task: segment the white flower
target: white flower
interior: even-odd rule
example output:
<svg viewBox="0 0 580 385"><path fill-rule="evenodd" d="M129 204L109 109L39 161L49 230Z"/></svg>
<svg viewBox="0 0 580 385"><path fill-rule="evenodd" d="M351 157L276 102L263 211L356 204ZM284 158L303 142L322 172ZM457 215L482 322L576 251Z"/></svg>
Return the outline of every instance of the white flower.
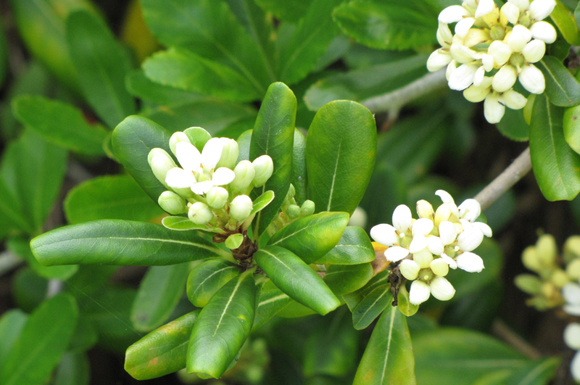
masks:
<svg viewBox="0 0 580 385"><path fill-rule="evenodd" d="M542 20L547 17L551 14L556 5L555 0L533 0L529 6L529 11L530 15L533 20L538 21Z"/></svg>
<svg viewBox="0 0 580 385"><path fill-rule="evenodd" d="M393 213L392 220L393 225L399 232L404 233L412 227L412 215L411 211L408 206L404 205L400 205L396 207Z"/></svg>
<svg viewBox="0 0 580 385"><path fill-rule="evenodd" d="M451 299L454 295L456 291L450 282L446 278L438 276L431 281L430 286L431 294L436 298L442 301L447 301Z"/></svg>
<svg viewBox="0 0 580 385"><path fill-rule="evenodd" d="M448 24L454 23L460 21L463 17L470 16L469 11L461 6L457 5L453 5L448 7L441 11L438 17L439 22L443 23Z"/></svg>
<svg viewBox="0 0 580 385"><path fill-rule="evenodd" d="M515 68L511 65L507 64L507 65L502 66L493 78L492 83L492 88L496 91L501 93L506 91L512 88L515 83L517 79L517 72Z"/></svg>
<svg viewBox="0 0 580 385"><path fill-rule="evenodd" d="M405 258L409 255L409 250L399 246L392 246L394 247L389 247L384 253L385 256L388 261L392 262L396 262L401 260Z"/></svg>
<svg viewBox="0 0 580 385"><path fill-rule="evenodd" d="M484 105L484 115L487 121L492 124L498 123L502 118L505 113L505 107L500 101L500 96L496 93L491 93L485 98Z"/></svg>
<svg viewBox="0 0 580 385"><path fill-rule="evenodd" d="M474 199L467 199L458 206L461 217L469 221L469 222L473 222L480 216L481 212L481 207L478 201Z"/></svg>
<svg viewBox="0 0 580 385"><path fill-rule="evenodd" d="M389 247L394 245L398 243L399 239L398 235L396 233L396 229L392 226L388 224L380 224L372 227L370 231L370 236L377 242L381 244Z"/></svg>
<svg viewBox="0 0 580 385"><path fill-rule="evenodd" d="M436 71L448 65L452 61L452 57L448 50L440 49L431 53L427 61L427 69L431 72Z"/></svg>
<svg viewBox="0 0 580 385"><path fill-rule="evenodd" d="M457 266L461 269L468 272L481 272L484 268L484 264L482 258L475 254L470 252L465 252L456 257Z"/></svg>
<svg viewBox="0 0 580 385"><path fill-rule="evenodd" d="M529 29L522 25L517 24L513 29L508 37L507 42L508 45L513 52L521 52L525 46L532 38L532 34Z"/></svg>
<svg viewBox="0 0 580 385"><path fill-rule="evenodd" d="M457 230L455 226L452 222L446 221L444 221L440 223L439 228L440 239L441 239L443 245L448 245L454 242L457 236Z"/></svg>
<svg viewBox="0 0 580 385"><path fill-rule="evenodd" d="M567 313L574 316L580 316L580 285L575 283L567 283L562 289L562 295L567 303L563 306L563 310Z"/></svg>
<svg viewBox="0 0 580 385"><path fill-rule="evenodd" d="M501 14L511 23L515 25L518 21L520 13L520 9L517 6L510 2L506 2L502 7L501 10Z"/></svg>
<svg viewBox="0 0 580 385"><path fill-rule="evenodd" d="M431 290L428 284L422 281L416 280L411 283L409 294L409 300L413 305L418 305L428 300L431 294Z"/></svg>
<svg viewBox="0 0 580 385"><path fill-rule="evenodd" d="M550 24L544 21L540 21L535 23L531 25L530 30L534 39L537 39L549 44L555 42L557 35L555 28Z"/></svg>
<svg viewBox="0 0 580 385"><path fill-rule="evenodd" d="M540 94L544 92L545 86L545 80L543 75L541 71L536 67L532 64L524 65L518 77L519 81L525 89L531 93L536 94Z"/></svg>
<svg viewBox="0 0 580 385"><path fill-rule="evenodd" d="M432 230L434 226L432 220L428 218L420 218L413 223L412 228L412 234L414 237L420 235L425 236L429 234Z"/></svg>

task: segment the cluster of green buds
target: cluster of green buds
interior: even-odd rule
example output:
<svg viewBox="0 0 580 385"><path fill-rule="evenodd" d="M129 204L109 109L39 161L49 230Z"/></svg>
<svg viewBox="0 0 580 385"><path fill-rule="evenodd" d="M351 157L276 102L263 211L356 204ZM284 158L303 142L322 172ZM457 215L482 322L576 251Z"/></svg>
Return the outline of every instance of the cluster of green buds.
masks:
<svg viewBox="0 0 580 385"><path fill-rule="evenodd" d="M523 252L522 259L524 266L538 275L522 274L515 278L516 287L533 296L526 303L541 311L562 306L567 313L580 316L580 286L577 282L580 278L580 236L571 236L565 243L562 257L559 256L558 249L554 237L548 234L544 234L539 237L536 245L527 247Z"/></svg>
<svg viewBox="0 0 580 385"><path fill-rule="evenodd" d="M201 229L218 233L225 233L247 230L256 213L252 214L254 203L249 195L253 188L263 186L273 174L273 160L267 155L260 156L252 162L245 160L238 161L239 153L238 143L234 139L224 138L212 138L208 132L199 127L191 127L182 132L176 132L170 137L169 146L180 166L176 165L172 156L161 148L153 148L148 155L148 162L156 178L168 189L160 195L158 202L162 209L172 215L186 214L190 221Z"/></svg>
<svg viewBox="0 0 580 385"><path fill-rule="evenodd" d="M299 206L295 198L296 191L292 183L290 186L284 201L282 204L280 213L278 215L267 228L267 232L271 236L279 230L290 223L298 219L314 214L315 208L315 203L310 200L306 200Z"/></svg>
<svg viewBox="0 0 580 385"><path fill-rule="evenodd" d="M492 229L484 222L475 222L482 212L479 203L473 199L467 199L457 207L450 193L439 189L435 194L439 196L443 202L435 211L429 202L423 200L417 201L417 211L419 219L412 218L411 210L405 205L399 205L394 211L392 220L394 225L380 224L373 227L370 232L371 237L380 244L388 247L384 253L387 260L396 265L402 276L412 282L409 294L410 302L417 305L426 301L431 295L442 301L450 300L455 295L455 289L445 277L451 269L459 268L468 272L479 272L485 267L482 258L473 252L483 241L484 236L492 237Z"/></svg>

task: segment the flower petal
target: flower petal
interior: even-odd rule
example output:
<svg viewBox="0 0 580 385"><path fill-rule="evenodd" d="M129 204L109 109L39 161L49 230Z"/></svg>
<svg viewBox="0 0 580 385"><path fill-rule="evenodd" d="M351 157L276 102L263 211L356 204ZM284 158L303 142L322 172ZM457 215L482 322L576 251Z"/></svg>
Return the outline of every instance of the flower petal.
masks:
<svg viewBox="0 0 580 385"><path fill-rule="evenodd" d="M439 196L443 203L454 203L454 200L452 196L447 191L439 189L440 190L436 190L435 195Z"/></svg>
<svg viewBox="0 0 580 385"><path fill-rule="evenodd" d="M544 21L540 21L535 23L530 26L530 31L533 37L548 44L554 43L556 39L557 35L555 28L549 23Z"/></svg>
<svg viewBox="0 0 580 385"><path fill-rule="evenodd" d="M409 295L409 300L413 305L418 305L428 300L431 291L429 285L422 281L418 281L416 280L411 283Z"/></svg>
<svg viewBox="0 0 580 385"><path fill-rule="evenodd" d="M487 238L492 237L492 230L490 226L485 223L481 222L474 222L473 225L479 229Z"/></svg>
<svg viewBox="0 0 580 385"><path fill-rule="evenodd" d="M452 59L452 57L449 52L439 49L431 53L427 61L427 67L428 71L433 72L438 70L444 67L450 63Z"/></svg>
<svg viewBox="0 0 580 385"><path fill-rule="evenodd" d="M394 247L389 247L384 253L385 256L388 261L392 262L396 262L404 258L409 254L409 250L399 246L392 246Z"/></svg>
<svg viewBox="0 0 580 385"><path fill-rule="evenodd" d="M567 346L575 350L580 350L580 323L572 323L568 324L564 331L564 340Z"/></svg>
<svg viewBox="0 0 580 385"><path fill-rule="evenodd" d="M232 182L235 178L235 173L231 170L227 168L223 167L221 167L214 172L212 176L212 181L214 185L219 186L226 185Z"/></svg>
<svg viewBox="0 0 580 385"><path fill-rule="evenodd" d="M457 264L455 260L444 253L442 253L441 256L442 259L448 264L451 269L455 269L457 268Z"/></svg>
<svg viewBox="0 0 580 385"><path fill-rule="evenodd" d="M409 246L409 252L414 254L426 249L428 245L428 242L426 237L422 235L416 235L418 236L414 236Z"/></svg>
<svg viewBox="0 0 580 385"><path fill-rule="evenodd" d="M497 40L491 43L488 49L488 53L493 56L494 60L497 65L502 66L509 60L512 54L512 51L509 46L501 41Z"/></svg>
<svg viewBox="0 0 580 385"><path fill-rule="evenodd" d="M460 37L463 38L465 37L475 22L475 19L471 17L467 17L469 18L464 18L457 23L455 27L455 34Z"/></svg>
<svg viewBox="0 0 580 385"><path fill-rule="evenodd" d="M542 20L547 17L551 14L556 5L556 0L535 0L530 3L529 9L530 17L534 20L538 21Z"/></svg>
<svg viewBox="0 0 580 385"><path fill-rule="evenodd" d="M524 108L527 103L527 98L512 89L502 93L504 94L500 97L500 101L506 106L511 109L517 110Z"/></svg>
<svg viewBox="0 0 580 385"><path fill-rule="evenodd" d="M201 155L198 149L190 143L185 141L181 141L176 143L175 147L176 149L175 154L180 164L184 170L189 171L196 171L199 169L201 162Z"/></svg>
<svg viewBox="0 0 580 385"><path fill-rule="evenodd" d="M562 294L565 300L568 304L575 305L580 305L580 285L579 285L575 283L567 283L562 289Z"/></svg>
<svg viewBox="0 0 580 385"><path fill-rule="evenodd" d="M507 39L507 43L510 49L514 52L521 52L525 46L532 38L532 34L529 29L519 23L518 25L515 25L511 33Z"/></svg>
<svg viewBox="0 0 580 385"><path fill-rule="evenodd" d="M412 215L411 211L409 207L405 205L400 205L396 207L393 213L392 220L393 226L400 232L404 233L411 228L413 223L412 220Z"/></svg>
<svg viewBox="0 0 580 385"><path fill-rule="evenodd" d="M411 281L416 279L421 268L418 263L412 260L406 259L400 263L399 268L402 275L407 279Z"/></svg>
<svg viewBox="0 0 580 385"><path fill-rule="evenodd" d="M417 263L418 263L421 268L429 268L430 264L433 260L433 256L426 248L416 253L413 254L413 260Z"/></svg>
<svg viewBox="0 0 580 385"><path fill-rule="evenodd" d="M469 87L473 82L474 76L476 71L479 66L475 65L463 64L452 72L448 83L450 88L453 90L461 91Z"/></svg>
<svg viewBox="0 0 580 385"><path fill-rule="evenodd" d="M577 352L572 360L570 369L572 376L576 382L580 382L580 352Z"/></svg>
<svg viewBox="0 0 580 385"><path fill-rule="evenodd" d="M459 21L464 17L469 16L469 11L461 6L457 5L453 5L448 7L441 11L438 17L439 22L447 24L455 23Z"/></svg>
<svg viewBox="0 0 580 385"><path fill-rule="evenodd" d="M392 246L398 242L399 238L396 233L396 229L392 226L388 224L380 224L372 227L370 231L370 236L377 242L383 245L388 246Z"/></svg>
<svg viewBox="0 0 580 385"><path fill-rule="evenodd" d="M427 237L428 246L427 246L429 251L433 254L437 255L441 255L442 254L444 250L444 246L440 238L436 236L429 236L431 237Z"/></svg>
<svg viewBox="0 0 580 385"><path fill-rule="evenodd" d="M220 138L211 138L205 145L202 151L202 164L205 170L208 171L214 170L221 157L223 149L224 143Z"/></svg>
<svg viewBox="0 0 580 385"><path fill-rule="evenodd" d="M480 0L475 13L475 17L478 18L483 17L487 15L493 11L496 6L493 0Z"/></svg>
<svg viewBox="0 0 580 385"><path fill-rule="evenodd" d="M203 195L205 194L214 187L214 183L210 180L200 182L196 183L191 186L191 189L195 194L199 195Z"/></svg>
<svg viewBox="0 0 580 385"><path fill-rule="evenodd" d="M470 228L472 229L465 230L460 234L457 239L458 245L462 251L471 251L475 249L480 245L482 241L484 236L482 232L477 228Z"/></svg>
<svg viewBox="0 0 580 385"><path fill-rule="evenodd" d="M524 67L518 77L519 81L525 89L531 93L536 94L540 94L544 92L545 86L545 79L541 71L536 67L532 64L524 65Z"/></svg>
<svg viewBox="0 0 580 385"><path fill-rule="evenodd" d="M456 257L457 266L461 269L468 272L481 272L484 268L484 264L482 258L476 254L469 252L465 252Z"/></svg>
<svg viewBox="0 0 580 385"><path fill-rule="evenodd" d="M455 226L452 222L448 221L442 221L439 226L439 236L441 241L444 246L448 245L454 242L457 236L457 230Z"/></svg>
<svg viewBox="0 0 580 385"><path fill-rule="evenodd" d="M502 118L505 113L505 106L500 103L500 96L496 93L490 93L486 98L484 102L484 114L485 118L489 123L494 124L500 122Z"/></svg>
<svg viewBox="0 0 580 385"><path fill-rule="evenodd" d="M189 188L196 183L195 177L193 175L191 171L187 171L177 167L170 169L167 173L165 181L169 187L174 188Z"/></svg>
<svg viewBox="0 0 580 385"><path fill-rule="evenodd" d="M517 79L517 73L516 69L512 65L506 64L500 68L498 72L494 76L492 82L492 88L496 91L501 93L506 91L512 88L515 83Z"/></svg>
<svg viewBox="0 0 580 385"><path fill-rule="evenodd" d="M535 63L541 60L545 54L546 48L546 44L543 40L538 38L534 36L536 38L527 43L522 52L526 61L530 63ZM533 35L533 26L532 26L531 30ZM550 25L551 29L553 27Z"/></svg>
<svg viewBox="0 0 580 385"><path fill-rule="evenodd" d="M481 207L478 201L474 199L467 199L461 203L458 207L461 217L471 222L475 221L479 217L481 213Z"/></svg>
<svg viewBox="0 0 580 385"><path fill-rule="evenodd" d="M415 236L421 235L425 236L429 234L432 230L434 226L432 220L427 218L420 218L413 223L412 228L412 235Z"/></svg>
<svg viewBox="0 0 580 385"><path fill-rule="evenodd" d="M431 294L436 298L442 301L447 301L451 299L454 295L456 291L452 285L447 279L443 277L437 276L432 280L430 284Z"/></svg>

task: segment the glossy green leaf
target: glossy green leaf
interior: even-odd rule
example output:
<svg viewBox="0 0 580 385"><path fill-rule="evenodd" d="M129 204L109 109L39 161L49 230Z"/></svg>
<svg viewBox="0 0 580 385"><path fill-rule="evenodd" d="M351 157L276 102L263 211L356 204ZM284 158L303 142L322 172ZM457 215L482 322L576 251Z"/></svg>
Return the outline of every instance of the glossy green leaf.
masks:
<svg viewBox="0 0 580 385"><path fill-rule="evenodd" d="M336 100L344 99L360 101L400 88L415 80L427 72L425 65L427 58L424 54L408 57L404 57L398 60L358 69L348 72L329 76L311 85L304 97L307 107L312 110L317 110L327 103Z"/></svg>
<svg viewBox="0 0 580 385"><path fill-rule="evenodd" d="M134 96L151 103L163 105L171 105L173 106L186 104L209 99L206 95L190 92L180 89L156 83L147 78L141 70L135 70L126 76L126 86L128 91Z"/></svg>
<svg viewBox="0 0 580 385"><path fill-rule="evenodd" d="M556 2L556 6L551 13L550 17L564 38L569 44L576 45L580 45L580 34L577 27L576 23L575 16L561 1L557 0Z"/></svg>
<svg viewBox="0 0 580 385"><path fill-rule="evenodd" d="M47 141L79 153L90 155L104 155L103 142L106 136L106 132L101 126L88 124L81 111L68 104L58 101L45 98L41 96L30 96L26 95L14 99L12 103L14 115L22 124L38 133Z"/></svg>
<svg viewBox="0 0 580 385"><path fill-rule="evenodd" d="M327 104L318 111L309 129L307 144L307 166L311 199L315 202L317 211L345 211L351 214L359 203L363 196L371 176L375 161L376 147L376 127L373 115L363 106L357 103L348 101L335 101Z"/></svg>
<svg viewBox="0 0 580 385"><path fill-rule="evenodd" d="M192 92L204 93L228 100L237 101L248 101L259 99L262 95L262 91L255 88L250 81L234 70L223 64L209 60L183 48L171 48L171 49L154 54L143 63L143 68L147 77L158 83Z"/></svg>
<svg viewBox="0 0 580 385"><path fill-rule="evenodd" d="M65 213L69 223L74 224L103 219L117 219L147 221L165 214L159 207L141 188L131 176L119 175L113 176L102 176L91 179L73 188L66 197L64 204Z"/></svg>
<svg viewBox="0 0 580 385"><path fill-rule="evenodd" d="M569 107L574 106L580 103L580 85L578 82L561 62L557 58L550 56L545 56L542 60L536 64L543 74L545 79L546 85L545 93L552 104L562 107Z"/></svg>
<svg viewBox="0 0 580 385"><path fill-rule="evenodd" d="M247 130L241 134L237 139L239 147L239 155L237 161L238 163L242 160L250 160L250 149L253 130Z"/></svg>
<svg viewBox="0 0 580 385"><path fill-rule="evenodd" d="M196 310L181 317L153 331L129 347L126 352L125 359L125 370L133 377L138 380L143 380L155 378L177 371L185 367L187 347L193 326L198 317L200 310Z"/></svg>
<svg viewBox="0 0 580 385"><path fill-rule="evenodd" d="M149 331L161 325L169 318L184 292L186 280L189 273L189 263L183 263L170 266L154 266L149 269L141 282L134 302L131 311L131 319L135 328L140 331Z"/></svg>
<svg viewBox="0 0 580 385"><path fill-rule="evenodd" d="M44 384L52 371L57 365L67 348L78 318L78 309L74 298L68 294L58 294L45 302L31 314L13 348L8 354L5 361L0 369L0 382L4 385L29 385Z"/></svg>
<svg viewBox="0 0 580 385"><path fill-rule="evenodd" d="M354 328L358 330L366 329L385 309L392 306L393 298L390 284L384 284L378 286L364 295L363 299L358 304L352 311L353 321Z"/></svg>
<svg viewBox="0 0 580 385"><path fill-rule="evenodd" d="M68 348L68 352L73 353L80 353L84 352L88 350L97 344L99 337L96 329L91 321L85 316L81 313L72 337ZM70 283L67 282L67 288L70 288ZM87 298L85 295L83 299Z"/></svg>
<svg viewBox="0 0 580 385"><path fill-rule="evenodd" d="M502 385L545 385L550 383L553 379L557 369L560 365L561 361L560 357L552 357L534 361L528 364L521 369L515 370L513 374L507 377L505 381L501 382Z"/></svg>
<svg viewBox="0 0 580 385"><path fill-rule="evenodd" d="M103 220L81 224L62 227L48 232L33 239L31 243L32 250L39 262L45 265L81 263L86 264L145 265L168 265L207 258L226 253L195 233L170 231L162 226L148 223L118 220Z"/></svg>
<svg viewBox="0 0 580 385"><path fill-rule="evenodd" d="M113 128L127 116L136 112L135 101L125 88L125 77L130 71L130 63L127 55L102 19L87 11L76 11L69 16L66 23L66 33L69 51L78 74L81 88L86 99L101 119Z"/></svg>
<svg viewBox="0 0 580 385"><path fill-rule="evenodd" d="M414 341L412 345L406 319L395 307L390 307L383 314L377 323L374 329L356 373L353 385L414 385L418 383L424 383L415 379L415 359L413 355ZM454 381L447 384L455 384Z"/></svg>
<svg viewBox="0 0 580 385"><path fill-rule="evenodd" d="M32 270L41 277L49 279L57 279L63 281L69 278L78 271L78 265L62 266L43 266L36 260L30 248L30 242L28 238L10 238L7 243L7 248L12 252L26 260L26 261Z"/></svg>
<svg viewBox="0 0 580 385"><path fill-rule="evenodd" d="M418 0L411 1L365 2L351 2L343 4L334 11L333 16L343 32L360 43L375 49L383 49L398 50L411 49L430 45L435 42L434 32L437 28L437 22L438 10L432 7L430 2Z"/></svg>
<svg viewBox="0 0 580 385"><path fill-rule="evenodd" d="M68 352L63 355L54 377L54 385L88 385L90 380L90 366L88 358L84 353L74 353Z"/></svg>
<svg viewBox="0 0 580 385"><path fill-rule="evenodd" d="M580 116L580 106L575 106L566 109L563 116L563 125L564 137L569 146L576 152L580 154L580 120L578 119Z"/></svg>
<svg viewBox="0 0 580 385"><path fill-rule="evenodd" d="M419 308L419 305L415 305L410 303L409 294L405 285L401 285L398 292L397 299L398 303L397 306L400 312L406 317L410 317L416 314Z"/></svg>
<svg viewBox="0 0 580 385"><path fill-rule="evenodd" d="M295 194L294 198L299 206L308 198L308 195L306 161L306 138L300 130L296 129L294 135L292 169L292 183L295 189Z"/></svg>
<svg viewBox="0 0 580 385"><path fill-rule="evenodd" d="M331 16L333 9L340 4L343 0L313 0L306 14L297 24L293 34L287 42L280 47L280 56L278 72L278 78L289 84L295 83L307 76L310 71L312 71L317 64L319 59L323 56L331 42L338 33L338 29Z"/></svg>
<svg viewBox="0 0 580 385"><path fill-rule="evenodd" d="M279 210L286 196L292 177L292 166L293 142L297 101L293 93L285 84L278 82L270 85L260 108L251 139L249 158L253 160L263 155L268 155L273 159L274 172L265 185L255 189L253 193L254 198L269 190L273 191L275 195L274 200L266 208L256 215L253 224L254 235L258 236L264 232Z"/></svg>
<svg viewBox="0 0 580 385"><path fill-rule="evenodd" d="M295 22L304 16L313 0L287 0L282 2L275 0L255 0L256 3L266 11L275 15L278 19L286 21Z"/></svg>
<svg viewBox="0 0 580 385"><path fill-rule="evenodd" d="M212 138L211 134L205 129L201 127L191 127L184 130L183 131L186 135L191 143L201 152L206 143Z"/></svg>
<svg viewBox="0 0 580 385"><path fill-rule="evenodd" d="M3 313L0 319L0 371L3 364L13 348L15 343L18 339L28 319L28 315L19 309L12 309Z"/></svg>
<svg viewBox="0 0 580 385"><path fill-rule="evenodd" d="M154 148L162 148L170 154L169 141L171 133L161 126L151 120L137 116L130 116L118 125L115 129L112 136L112 143L115 154L129 173L132 175L135 180L152 199L157 202L159 196L166 189L157 179L151 170L147 160L150 150Z"/></svg>
<svg viewBox="0 0 580 385"><path fill-rule="evenodd" d="M199 225L192 222L188 217L178 216L167 216L162 219L162 223L164 227L171 230L180 231L200 230L204 230L208 231L210 230L207 226L203 225Z"/></svg>
<svg viewBox="0 0 580 385"><path fill-rule="evenodd" d="M580 191L580 155L574 152L565 141L562 125L564 111L560 108L553 106L546 97L539 95L535 99L530 136L530 150L534 175L543 194L549 201L564 200L572 200Z"/></svg>
<svg viewBox="0 0 580 385"><path fill-rule="evenodd" d="M279 289L270 281L268 281L263 286L258 300L253 328L256 329L264 324L281 311L293 301L290 297Z"/></svg>
<svg viewBox="0 0 580 385"><path fill-rule="evenodd" d="M289 250L300 257L307 263L312 263L317 261L333 249L340 240L349 220L348 214L341 212L324 212L309 216L299 219L286 226L274 234L270 239L268 244L274 246L280 246Z"/></svg>
<svg viewBox="0 0 580 385"><path fill-rule="evenodd" d="M371 262L375 259L375 253L371 242L368 235L362 228L353 226L347 226L338 242L329 252L315 262L321 264L348 265L361 264Z"/></svg>
<svg viewBox="0 0 580 385"><path fill-rule="evenodd" d="M413 348L415 355L415 371L418 384L427 385L470 385L483 376L498 370L511 370L524 367L528 361L519 353L512 348L484 334L460 329L438 329L431 332L420 333L413 337Z"/></svg>
<svg viewBox="0 0 580 385"><path fill-rule="evenodd" d="M356 308L367 295L376 289L376 288L390 283L389 279L390 271L388 270L384 270L377 274L362 288L356 292L350 293L343 295L343 299L352 313Z"/></svg>
<svg viewBox="0 0 580 385"><path fill-rule="evenodd" d="M522 110L513 110L509 108L505 110L505 114L500 122L495 125L501 133L508 138L512 140L519 141L525 141L529 139L529 135L530 127L526 122Z"/></svg>
<svg viewBox="0 0 580 385"><path fill-rule="evenodd" d="M259 250L254 255L254 260L264 271L276 286L293 299L323 315L337 308L340 304L340 302L316 272L315 272L299 257L290 251L278 246L269 246Z"/></svg>
<svg viewBox="0 0 580 385"><path fill-rule="evenodd" d="M233 279L219 290L202 310L193 328L187 352L187 371L215 378L219 378L235 358L251 331L255 313L256 295L256 286L252 275L248 272Z"/></svg>
<svg viewBox="0 0 580 385"><path fill-rule="evenodd" d="M252 210L250 214L251 215L258 212L262 210L266 207L274 200L275 196L273 191L269 190L267 191L266 191L261 195L253 201L253 206Z"/></svg>
<svg viewBox="0 0 580 385"><path fill-rule="evenodd" d="M239 275L240 271L239 267L229 262L222 259L214 259L202 263L196 266L189 274L187 281L187 297L194 306L199 307L204 307L219 289L231 280Z"/></svg>
<svg viewBox="0 0 580 385"><path fill-rule="evenodd" d="M373 269L370 263L364 263L366 264L346 265L332 265L327 268L324 278L325 282L333 292L337 296L353 292L363 287L373 276Z"/></svg>

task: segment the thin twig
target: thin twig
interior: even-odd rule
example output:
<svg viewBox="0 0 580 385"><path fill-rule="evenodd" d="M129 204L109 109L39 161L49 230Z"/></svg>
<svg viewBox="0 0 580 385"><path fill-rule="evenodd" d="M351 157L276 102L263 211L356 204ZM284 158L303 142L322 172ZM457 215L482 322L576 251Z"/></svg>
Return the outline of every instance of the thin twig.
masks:
<svg viewBox="0 0 580 385"><path fill-rule="evenodd" d="M24 262L24 260L18 256L8 251L0 253L0 276L4 275Z"/></svg>
<svg viewBox="0 0 580 385"><path fill-rule="evenodd" d="M482 211L489 207L494 202L530 171L532 167L529 147L515 159L509 167L508 167L487 186L479 193L474 198L480 203Z"/></svg>
<svg viewBox="0 0 580 385"><path fill-rule="evenodd" d="M492 330L493 334L503 340L511 346L526 356L531 359L537 359L541 357L541 353L535 348L517 334L512 330L500 319L495 319L492 325Z"/></svg>

